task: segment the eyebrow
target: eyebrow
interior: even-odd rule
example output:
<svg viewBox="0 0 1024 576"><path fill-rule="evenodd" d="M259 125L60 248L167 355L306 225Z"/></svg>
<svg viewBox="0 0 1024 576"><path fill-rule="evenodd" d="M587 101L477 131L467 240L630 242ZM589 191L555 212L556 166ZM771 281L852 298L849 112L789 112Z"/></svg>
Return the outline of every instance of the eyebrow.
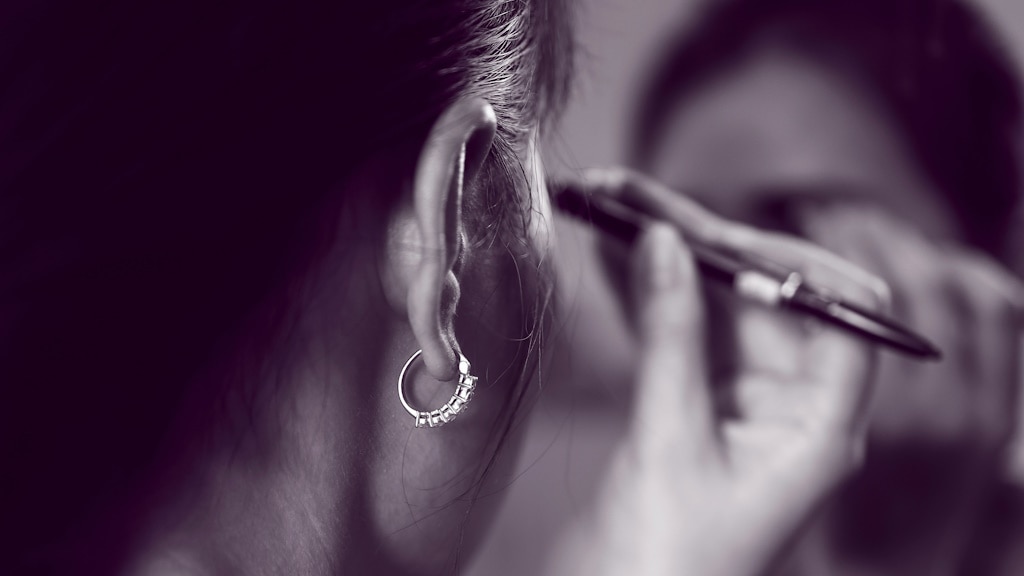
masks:
<svg viewBox="0 0 1024 576"><path fill-rule="evenodd" d="M828 198L834 198L838 200L862 199L871 195L881 189L868 186L861 183L839 180L810 180L806 182L786 182L772 183L744 188L753 197L805 199ZM715 193L690 186L675 185L670 187L694 199L716 197ZM697 194L687 193L688 189L693 192L701 192Z"/></svg>
<svg viewBox="0 0 1024 576"><path fill-rule="evenodd" d="M720 210L728 206L715 205L716 193L689 187L690 192L684 192L686 187L676 185L672 188L700 203L704 207L727 218L733 218L755 227L802 237L804 233L796 210L799 206L817 202L823 203L844 202L866 202L879 195L879 189L848 181L820 179L803 182L780 182L741 188L743 192L735 210Z"/></svg>
<svg viewBox="0 0 1024 576"><path fill-rule="evenodd" d="M821 180L802 183L795 182L789 183L784 182L740 188L744 192L740 197L747 201L748 208L742 213L751 214L771 211L791 202L817 201L838 202L863 201L879 196L879 192L885 195L891 192L882 188L872 188L860 183L836 180L832 181ZM671 187L709 209L713 209L713 200L721 194L705 189L675 185Z"/></svg>

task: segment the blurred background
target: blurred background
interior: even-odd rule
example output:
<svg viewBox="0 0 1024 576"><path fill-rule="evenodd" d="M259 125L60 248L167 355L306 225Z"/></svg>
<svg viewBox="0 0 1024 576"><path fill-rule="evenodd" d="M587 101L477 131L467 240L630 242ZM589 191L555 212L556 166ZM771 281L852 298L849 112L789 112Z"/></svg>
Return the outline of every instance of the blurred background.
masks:
<svg viewBox="0 0 1024 576"><path fill-rule="evenodd" d="M587 338L576 338L576 349L556 346L556 366L545 380L546 391L528 423L529 429L516 480L508 487L507 500L486 545L465 571L471 576L541 574L549 553L566 523L581 521L615 443L623 434L628 420L628 371L607 368L629 363L629 341L616 341L616 332L588 323L588 313L566 320L557 330L593 333L594 338L609 338L595 343L605 362L597 367L586 362ZM545 144L546 162L550 174L569 174L591 166L630 164L635 112L654 66L668 45L686 31L703 5L695 0L581 0L578 14L579 72L576 93L557 130L551 131ZM1020 0L981 0L975 4L1005 43L1006 51L1016 68L1024 59L1024 3ZM588 312L602 309L591 317L616 317L617 311L607 303L608 295L601 292L604 282L589 282L585 275L570 272L561 289L562 302ZM588 233L566 223L559 223L561 266L595 271L601 267L585 264L597 252ZM1024 271L1023 251L1010 251L1008 267ZM1024 246L1019 224L1014 232ZM1024 542L1010 548L1024 549Z"/></svg>
<svg viewBox="0 0 1024 576"><path fill-rule="evenodd" d="M697 0L579 0L577 35L581 48L579 62L580 72L574 97L558 129L546 144L548 169L554 173L577 170L581 167L620 164L626 160L628 125L640 86L664 46L688 25L693 15L705 3ZM1017 62L1024 61L1024 3L1019 0L978 0L972 3L980 8L999 29Z"/></svg>

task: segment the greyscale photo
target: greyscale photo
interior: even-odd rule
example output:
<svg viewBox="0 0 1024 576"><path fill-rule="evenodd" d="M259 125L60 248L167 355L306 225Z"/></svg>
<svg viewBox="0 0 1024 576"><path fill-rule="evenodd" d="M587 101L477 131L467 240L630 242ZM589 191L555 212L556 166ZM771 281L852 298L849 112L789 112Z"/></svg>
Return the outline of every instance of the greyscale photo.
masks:
<svg viewBox="0 0 1024 576"><path fill-rule="evenodd" d="M931 576L1024 575L1024 247L1024 3L1012 0L167 0L11 0L0 3L0 439L0 575Z"/></svg>

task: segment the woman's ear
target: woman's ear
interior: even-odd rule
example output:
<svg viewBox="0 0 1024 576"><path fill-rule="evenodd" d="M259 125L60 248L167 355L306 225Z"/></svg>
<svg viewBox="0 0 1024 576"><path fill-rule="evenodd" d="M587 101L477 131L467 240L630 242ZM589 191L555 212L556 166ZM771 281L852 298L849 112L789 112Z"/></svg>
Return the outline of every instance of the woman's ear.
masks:
<svg viewBox="0 0 1024 576"><path fill-rule="evenodd" d="M452 104L437 120L426 139L418 159L413 187L414 219L419 232L422 254L409 280L406 298L408 320L422 352L422 358L429 373L438 380L450 380L456 378L456 351L460 349L453 330L453 322L460 291L455 269L465 247L465 232L462 219L463 192L466 186L479 176L481 167L490 151L496 130L496 118L492 106L480 99L466 99Z"/></svg>

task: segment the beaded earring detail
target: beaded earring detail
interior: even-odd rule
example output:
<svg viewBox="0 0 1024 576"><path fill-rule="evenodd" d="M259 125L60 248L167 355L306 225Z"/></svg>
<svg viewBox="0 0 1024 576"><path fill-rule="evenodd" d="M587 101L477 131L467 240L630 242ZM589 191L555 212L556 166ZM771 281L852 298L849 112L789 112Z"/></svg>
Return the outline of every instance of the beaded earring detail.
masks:
<svg viewBox="0 0 1024 576"><path fill-rule="evenodd" d="M471 365L467 358L460 353L458 365L459 377L456 391L449 400L439 409L428 412L418 411L410 405L405 396L405 379L409 368L418 357L422 354L422 350L417 350L409 359L403 367L398 379L398 392L400 401L406 410L414 419L415 427L439 427L455 419L457 415L463 411L473 395L478 377L470 375Z"/></svg>

